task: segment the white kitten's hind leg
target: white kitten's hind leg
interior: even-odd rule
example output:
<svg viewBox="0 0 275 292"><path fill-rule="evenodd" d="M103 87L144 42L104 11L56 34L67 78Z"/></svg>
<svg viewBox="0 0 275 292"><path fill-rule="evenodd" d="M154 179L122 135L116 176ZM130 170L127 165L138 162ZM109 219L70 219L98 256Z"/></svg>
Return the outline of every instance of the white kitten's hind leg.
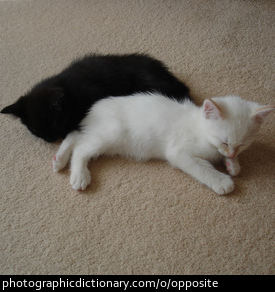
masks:
<svg viewBox="0 0 275 292"><path fill-rule="evenodd" d="M224 163L228 172L231 176L237 176L240 172L241 168L237 157L233 158L226 158L224 159Z"/></svg>
<svg viewBox="0 0 275 292"><path fill-rule="evenodd" d="M101 145L96 145L96 139L94 140L92 144L90 144L83 142L79 142L74 149L71 161L71 171L70 182L74 190L82 191L86 189L89 184L90 184L91 180L90 172L88 168L88 164L91 157L94 157L99 155L100 153Z"/></svg>
<svg viewBox="0 0 275 292"><path fill-rule="evenodd" d="M219 195L224 195L232 192L234 188L234 184L232 180L229 176L218 171L207 161L197 157L192 157L188 155L184 154L173 154L173 153L167 156L169 162L174 166L180 169L189 174L202 183L206 185Z"/></svg>
<svg viewBox="0 0 275 292"><path fill-rule="evenodd" d="M90 183L91 181L91 177L89 169L88 169L86 165L84 168L84 166L80 169L82 170L75 171L77 170L72 171L70 178L70 182L72 186L72 188L76 190L81 191L85 190Z"/></svg>
<svg viewBox="0 0 275 292"><path fill-rule="evenodd" d="M79 132L77 131L75 131L71 133L67 135L67 136L64 140L60 146L58 151L54 157L52 161L52 165L54 173L55 172L57 172L63 169L68 163L72 153L73 148L77 139L75 139L79 136Z"/></svg>

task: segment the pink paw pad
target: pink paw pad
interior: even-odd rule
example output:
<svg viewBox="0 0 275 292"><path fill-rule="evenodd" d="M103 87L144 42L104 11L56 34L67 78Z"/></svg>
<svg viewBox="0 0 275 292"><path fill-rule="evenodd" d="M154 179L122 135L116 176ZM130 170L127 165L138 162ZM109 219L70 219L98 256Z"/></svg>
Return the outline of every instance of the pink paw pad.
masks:
<svg viewBox="0 0 275 292"><path fill-rule="evenodd" d="M227 171L230 173L232 172L231 168L229 167L231 167L231 163L227 162L225 163Z"/></svg>
<svg viewBox="0 0 275 292"><path fill-rule="evenodd" d="M53 160L56 161L56 155L54 155ZM51 164L53 168L53 161L51 161Z"/></svg>

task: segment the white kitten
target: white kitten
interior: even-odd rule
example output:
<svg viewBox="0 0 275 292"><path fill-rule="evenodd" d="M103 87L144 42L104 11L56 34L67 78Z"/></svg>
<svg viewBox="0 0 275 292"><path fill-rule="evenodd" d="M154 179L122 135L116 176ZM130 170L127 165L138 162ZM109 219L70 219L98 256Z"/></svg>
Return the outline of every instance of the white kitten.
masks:
<svg viewBox="0 0 275 292"><path fill-rule="evenodd" d="M189 174L199 181L212 189L218 194L227 194L234 190L234 185L230 176L216 170L211 164L223 159L228 172L233 176L239 174L241 168L236 157L254 141L262 123L274 107L260 105L256 103L243 100L235 96L230 96L205 100L201 108L188 101L180 102L169 99L159 94L137 94L127 97L111 97L100 101L95 104L81 124L82 131L69 134L63 142L53 161L53 171L58 171L66 166L72 153L70 183L75 190L84 190L90 183L90 173L87 167L90 158L103 154L119 154L141 160L155 158L167 160L172 166L176 167Z"/></svg>

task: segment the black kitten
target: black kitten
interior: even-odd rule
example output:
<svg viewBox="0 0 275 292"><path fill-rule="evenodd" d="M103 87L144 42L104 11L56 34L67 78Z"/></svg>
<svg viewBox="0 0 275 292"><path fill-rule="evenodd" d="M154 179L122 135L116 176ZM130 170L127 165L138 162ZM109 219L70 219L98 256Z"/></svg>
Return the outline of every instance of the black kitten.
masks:
<svg viewBox="0 0 275 292"><path fill-rule="evenodd" d="M87 56L71 64L60 73L44 80L33 87L26 95L19 98L17 102L4 108L0 113L11 114L21 119L21 120L33 134L49 142L65 138L68 133L78 129L81 121L85 116L90 108L96 101L109 96L117 96L128 95L138 92L156 91L176 99L190 98L188 88L168 71L168 69L159 61L145 55L134 54L130 55L108 55L104 56L96 55Z"/></svg>

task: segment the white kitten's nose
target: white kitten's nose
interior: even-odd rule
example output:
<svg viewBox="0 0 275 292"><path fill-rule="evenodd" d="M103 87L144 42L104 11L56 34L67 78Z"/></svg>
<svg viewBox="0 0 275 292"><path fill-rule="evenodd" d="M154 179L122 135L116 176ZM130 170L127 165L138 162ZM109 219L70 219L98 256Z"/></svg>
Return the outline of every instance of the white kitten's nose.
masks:
<svg viewBox="0 0 275 292"><path fill-rule="evenodd" d="M227 157L230 158L234 158L235 157L237 153L237 149L235 148L229 148L227 152Z"/></svg>

